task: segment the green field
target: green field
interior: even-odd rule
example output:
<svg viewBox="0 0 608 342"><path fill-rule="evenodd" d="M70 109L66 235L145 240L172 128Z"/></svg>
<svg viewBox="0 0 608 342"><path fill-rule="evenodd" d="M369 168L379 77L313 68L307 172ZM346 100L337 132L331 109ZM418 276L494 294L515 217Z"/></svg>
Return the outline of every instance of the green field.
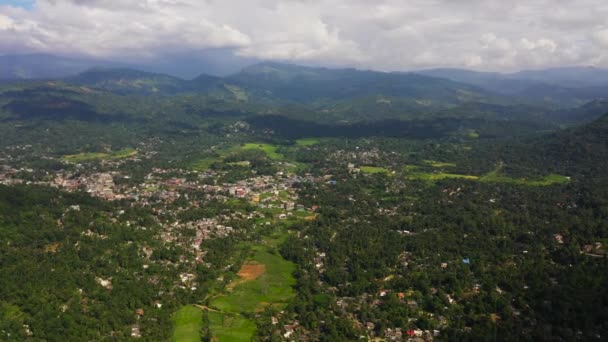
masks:
<svg viewBox="0 0 608 342"><path fill-rule="evenodd" d="M303 147L308 146L312 146L320 143L321 141L320 139L314 138L302 138L304 139L300 139L296 140L296 145L299 146Z"/></svg>
<svg viewBox="0 0 608 342"><path fill-rule="evenodd" d="M139 152L133 149L124 149L108 153L96 152L82 153L71 155L67 155L62 157L63 160L68 162L77 163L88 161L96 160L119 159L130 157L135 155Z"/></svg>
<svg viewBox="0 0 608 342"><path fill-rule="evenodd" d="M239 314L222 313L210 311L208 314L209 324L214 338L220 342L233 342L250 341L254 335L256 330L256 325L250 320L243 317Z"/></svg>
<svg viewBox="0 0 608 342"><path fill-rule="evenodd" d="M382 167L368 166L361 166L360 168L361 172L369 174L376 174L383 173L387 174L391 171L387 169Z"/></svg>
<svg viewBox="0 0 608 342"><path fill-rule="evenodd" d="M283 259L280 255L272 253L264 246L254 246L255 254L247 261L253 261L265 265L265 273L258 278L254 280L243 282L237 285L232 292L219 296L212 301L210 306L220 311L236 313L250 313L258 311L269 305L280 305L285 304L296 294L291 286L295 285L295 279L292 274L295 270L295 265L292 263Z"/></svg>
<svg viewBox="0 0 608 342"><path fill-rule="evenodd" d="M215 163L223 163L225 158L231 155L247 150L258 150L263 152L271 159L275 161L280 161L286 159L283 155L277 152L278 146L264 143L246 143L246 144L234 146L219 151L217 156L208 157L196 160L189 165L191 169L199 171L206 171ZM236 165L245 166L245 161L241 162L237 162Z"/></svg>
<svg viewBox="0 0 608 342"><path fill-rule="evenodd" d="M420 168L419 166L415 165L404 165L403 167L402 165L402 170L406 172L412 172Z"/></svg>
<svg viewBox="0 0 608 342"><path fill-rule="evenodd" d="M488 173L480 178L479 180L483 182L506 183L522 185L533 186L547 186L555 184L564 184L569 182L571 178L555 174L551 174L540 179L514 178L502 175L500 174L504 166L501 162L493 171Z"/></svg>
<svg viewBox="0 0 608 342"><path fill-rule="evenodd" d="M245 150L251 150L251 149L264 151L268 157L273 160L283 160L284 158L283 154L277 153L278 146L264 143L247 143L240 147L241 148Z"/></svg>
<svg viewBox="0 0 608 342"><path fill-rule="evenodd" d="M422 180L432 182L448 178L459 179L477 180L481 182L494 183L505 183L529 186L547 186L557 184L564 184L569 182L571 178L562 175L552 174L539 179L514 178L512 177L501 175L501 171L504 166L501 164L494 170L482 176L467 175L447 173L432 173L418 172L407 175L407 178L414 180Z"/></svg>
<svg viewBox="0 0 608 342"><path fill-rule="evenodd" d="M514 178L506 176L496 175L490 173L478 179L483 182L506 183L531 186L547 186L555 184L564 184L569 182L571 178L561 175L553 174L546 176L541 179L536 179Z"/></svg>
<svg viewBox="0 0 608 342"><path fill-rule="evenodd" d="M433 160L424 160L424 163L436 168L455 167L456 165L457 164L446 162L441 162Z"/></svg>
<svg viewBox="0 0 608 342"><path fill-rule="evenodd" d="M461 179L476 180L480 178L478 176L468 175L457 174L443 173L426 173L418 172L408 176L409 179L422 180L431 182L444 179L451 179L449 178Z"/></svg>
<svg viewBox="0 0 608 342"><path fill-rule="evenodd" d="M209 311L209 327L212 335L220 341L250 341L254 335L256 327L253 321L246 318L242 314L254 314L269 306L283 308L296 295L293 286L297 283L293 275L296 268L295 264L282 258L275 249L287 235L283 233L269 237L262 243L252 247L251 256L246 260L246 264L264 265L264 272L255 279L246 280L239 277L223 293L213 298L210 302L209 307L220 312Z"/></svg>
<svg viewBox="0 0 608 342"><path fill-rule="evenodd" d="M177 342L200 342L201 340L200 332L203 324L202 315L202 310L191 305L183 306L183 307L172 315L172 319L174 326L172 341Z"/></svg>
<svg viewBox="0 0 608 342"><path fill-rule="evenodd" d="M205 171L209 169L213 163L217 162L221 162L222 160L221 158L211 157L207 157L209 158L205 158L197 160L190 165L190 168L194 170L201 171Z"/></svg>
<svg viewBox="0 0 608 342"><path fill-rule="evenodd" d="M225 85L225 88L232 93L237 101L248 101L249 97L249 96L245 90L239 87L232 85Z"/></svg>
<svg viewBox="0 0 608 342"><path fill-rule="evenodd" d="M471 139L477 139L481 136L480 135L478 132L472 131L468 133L467 132L467 137Z"/></svg>

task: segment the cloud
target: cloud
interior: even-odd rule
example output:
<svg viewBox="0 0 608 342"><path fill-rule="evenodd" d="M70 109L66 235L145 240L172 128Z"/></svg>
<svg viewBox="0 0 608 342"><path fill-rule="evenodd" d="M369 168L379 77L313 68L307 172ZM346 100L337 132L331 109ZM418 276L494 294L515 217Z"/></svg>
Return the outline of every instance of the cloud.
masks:
<svg viewBox="0 0 608 342"><path fill-rule="evenodd" d="M600 47L603 48L608 49L608 28L603 28L593 32L592 36L591 36L593 41Z"/></svg>
<svg viewBox="0 0 608 342"><path fill-rule="evenodd" d="M505 70L579 64L608 67L608 2L600 0L581 0L574 2L563 0L512 1L492 0L374 0L72 0L38 0L30 10L8 5L0 6L0 53L41 52L131 60L160 58L171 55L193 53L210 48L230 49L236 56L336 66L349 66L385 70L402 70L433 67L469 67L491 70Z"/></svg>

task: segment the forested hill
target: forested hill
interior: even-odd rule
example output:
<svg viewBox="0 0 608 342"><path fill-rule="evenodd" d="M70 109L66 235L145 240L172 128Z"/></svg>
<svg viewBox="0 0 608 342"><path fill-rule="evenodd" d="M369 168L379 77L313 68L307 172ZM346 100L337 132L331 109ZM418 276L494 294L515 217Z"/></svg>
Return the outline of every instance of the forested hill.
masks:
<svg viewBox="0 0 608 342"><path fill-rule="evenodd" d="M517 165L517 167L507 168L508 173L522 175L528 173L532 170L537 170L546 173L554 173L568 175L582 182L586 179L596 181L601 180L605 183L605 171L608 167L608 113L592 122L545 135L530 138L522 140L513 140L490 151L485 157L489 159L491 155L501 155L507 165Z"/></svg>
<svg viewBox="0 0 608 342"><path fill-rule="evenodd" d="M459 69L435 69L415 71L419 74L447 79L457 82L475 85L491 92L512 96L522 99L542 102L547 105L561 107L579 106L588 101L601 98L605 99L608 95L608 70L590 67L570 67L568 68L558 68L539 70L531 70L508 74L493 72L481 72Z"/></svg>
<svg viewBox="0 0 608 342"><path fill-rule="evenodd" d="M544 147L544 152L556 161L561 161L570 167L576 168L579 173L589 173L595 175L605 174L606 166L608 166L608 114L605 115L589 124L560 132L550 138Z"/></svg>
<svg viewBox="0 0 608 342"><path fill-rule="evenodd" d="M102 69L98 68L89 70L66 80L69 84L83 85L102 89L120 94L159 95L174 95L179 93L192 92L204 92L209 90L219 82L220 78L207 75L201 75L191 81L183 80L179 78L163 74L152 73L131 69Z"/></svg>
<svg viewBox="0 0 608 342"><path fill-rule="evenodd" d="M508 136L555 130L561 125L573 125L591 121L608 108L600 90L595 101L580 102L580 106L556 109L553 105L546 105L543 93L530 93L531 99L522 99L508 95L494 93L476 86L440 78L410 73L390 73L349 69L328 69L276 63L261 63L244 69L239 73L226 77L217 77L203 74L189 81L168 75L122 68L118 69L104 68L91 69L76 76L57 80L12 82L0 85L0 116L10 120L35 118L58 119L69 118L83 120L107 121L136 120L143 118L152 118L162 121L168 120L190 125L213 113L239 113L243 116L260 115L272 115L302 121L327 124L356 124L361 122L395 120L481 120L484 127L510 126L518 129L508 129ZM477 125L456 122L454 126L460 131L476 130L483 137L495 137L497 130L486 132ZM579 96L564 89L557 91L565 97Z"/></svg>
<svg viewBox="0 0 608 342"><path fill-rule="evenodd" d="M192 80L184 80L171 76L128 69L93 69L82 73L77 76L65 79L67 83L90 86L119 93L129 93L167 95L192 92L206 92L217 86L236 94L241 93L241 100L254 100L293 102L310 104L371 96L386 97L385 101L392 97L409 99L426 105L455 104L473 100L478 101L490 98L494 95L477 87L448 80L421 75L377 72L351 69L335 69L317 68L275 63L262 63L246 68L237 74L224 78L202 75Z"/></svg>
<svg viewBox="0 0 608 342"><path fill-rule="evenodd" d="M340 100L374 96L384 96L386 102L391 98L407 98L422 104L454 104L472 100L479 100L491 97L489 93L477 87L443 79L414 74L388 73L350 69L336 69L316 68L276 63L263 63L246 68L239 73L228 78L227 82L232 82L258 97L308 103L332 100L336 101Z"/></svg>

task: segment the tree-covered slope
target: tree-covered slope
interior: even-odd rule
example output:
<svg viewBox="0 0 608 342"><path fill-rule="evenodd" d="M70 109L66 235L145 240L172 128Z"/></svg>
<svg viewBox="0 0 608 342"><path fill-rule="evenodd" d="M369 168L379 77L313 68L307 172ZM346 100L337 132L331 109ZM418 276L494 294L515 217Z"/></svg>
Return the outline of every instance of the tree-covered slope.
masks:
<svg viewBox="0 0 608 342"><path fill-rule="evenodd" d="M268 99L274 99L304 103L314 103L334 101L374 96L383 96L389 98L406 98L424 104L451 104L486 98L489 94L477 87L457 83L452 81L413 74L386 73L351 69L335 69L317 68L275 63L263 63L246 68L241 72L228 78L227 82L234 83L261 98Z"/></svg>

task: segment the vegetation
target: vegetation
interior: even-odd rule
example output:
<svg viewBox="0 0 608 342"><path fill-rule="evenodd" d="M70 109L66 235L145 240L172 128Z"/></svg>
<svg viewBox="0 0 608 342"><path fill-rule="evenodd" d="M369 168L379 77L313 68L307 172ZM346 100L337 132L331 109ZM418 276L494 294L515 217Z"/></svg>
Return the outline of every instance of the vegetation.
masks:
<svg viewBox="0 0 608 342"><path fill-rule="evenodd" d="M251 246L250 254L237 274L237 278L227 285L225 292L213 297L209 304L210 308L209 312L208 325L211 335L220 339L250 340L254 335L256 325L247 318L268 308L283 309L295 295L293 287L296 283L293 274L296 266L291 262L285 260L276 252L276 246L284 239L285 233L277 237L265 239L263 243Z"/></svg>
<svg viewBox="0 0 608 342"><path fill-rule="evenodd" d="M203 312L201 309L191 305L187 305L182 307L172 315L173 327L173 335L171 340L177 342L197 342L202 340L200 334L203 324Z"/></svg>
<svg viewBox="0 0 608 342"><path fill-rule="evenodd" d="M391 171L387 169L382 167L368 166L363 166L360 168L363 173L373 174L382 173L388 174Z"/></svg>
<svg viewBox="0 0 608 342"><path fill-rule="evenodd" d="M110 152L87 152L71 155L67 155L63 157L63 160L74 163L79 163L94 160L98 160L119 159L131 157L138 153L136 150L127 148L118 151Z"/></svg>
<svg viewBox="0 0 608 342"><path fill-rule="evenodd" d="M388 339L397 331L439 335L436 340L593 340L608 335L608 247L608 177L608 116L563 131L557 126L596 119L602 103L556 113L539 103L506 98L455 82L420 76L351 71L330 71L264 63L227 78L202 77L189 81L131 71L95 71L63 82L29 82L0 84L0 246L0 340L110 340L193 341L216 339L223 341L274 340L342 341Z"/></svg>

